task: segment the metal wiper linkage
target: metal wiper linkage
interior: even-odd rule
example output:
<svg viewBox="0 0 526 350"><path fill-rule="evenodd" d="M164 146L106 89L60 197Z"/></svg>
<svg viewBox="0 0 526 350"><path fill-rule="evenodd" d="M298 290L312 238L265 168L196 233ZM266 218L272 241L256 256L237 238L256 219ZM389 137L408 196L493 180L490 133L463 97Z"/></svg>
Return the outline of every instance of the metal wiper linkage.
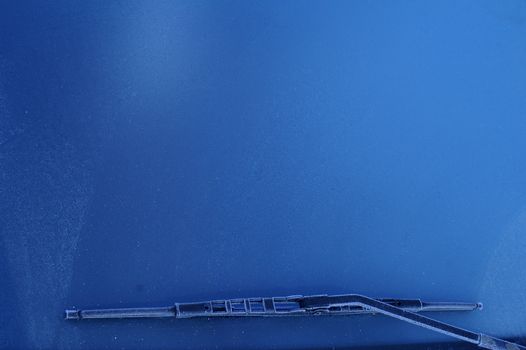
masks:
<svg viewBox="0 0 526 350"><path fill-rule="evenodd" d="M483 308L481 303L441 302L424 302L418 299L377 299L355 294L346 295L324 295L304 296L298 295L282 297L247 298L185 303L177 303L173 306L162 307L80 310L65 310L65 318L69 320L93 319L128 318L156 318L167 317L182 318L205 317L241 317L246 316L257 317L328 315L381 314L388 316L477 345L482 348L497 350L513 350L526 349L524 346L486 335L467 330L418 314L422 311L469 311Z"/></svg>

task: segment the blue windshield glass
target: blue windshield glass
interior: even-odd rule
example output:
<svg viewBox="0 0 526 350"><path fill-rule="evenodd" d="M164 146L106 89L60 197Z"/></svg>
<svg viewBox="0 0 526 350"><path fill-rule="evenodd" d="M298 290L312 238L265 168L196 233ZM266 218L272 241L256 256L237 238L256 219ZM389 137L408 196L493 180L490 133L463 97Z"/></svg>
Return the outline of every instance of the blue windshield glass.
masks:
<svg viewBox="0 0 526 350"><path fill-rule="evenodd" d="M435 314L434 318L500 337L526 336L526 161L526 3L520 0L490 1L95 1L13 1L0 4L0 314L0 348L258 348L317 348L451 341L445 336L380 316L316 317L312 318L64 321L63 310L69 308L164 306L177 302L271 296L356 293L385 298L419 298L430 301L484 302L483 311Z"/></svg>

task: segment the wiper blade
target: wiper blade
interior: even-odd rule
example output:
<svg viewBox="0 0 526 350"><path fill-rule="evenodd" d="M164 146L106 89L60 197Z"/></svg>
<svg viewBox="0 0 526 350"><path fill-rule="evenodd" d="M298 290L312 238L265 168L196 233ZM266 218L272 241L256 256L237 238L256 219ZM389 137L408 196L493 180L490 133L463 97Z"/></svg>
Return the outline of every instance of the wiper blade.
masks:
<svg viewBox="0 0 526 350"><path fill-rule="evenodd" d="M152 318L171 317L175 318L214 317L265 317L288 316L332 315L381 314L388 316L477 345L481 348L499 350L513 350L526 349L526 347L510 342L483 334L470 331L421 315L420 311L469 311L483 308L480 303L438 302L424 302L418 299L377 299L355 294L344 295L325 295L303 296L299 295L280 297L246 298L185 303L177 303L173 306L148 308L93 309L89 310L65 310L65 318L69 320L91 319L138 318Z"/></svg>

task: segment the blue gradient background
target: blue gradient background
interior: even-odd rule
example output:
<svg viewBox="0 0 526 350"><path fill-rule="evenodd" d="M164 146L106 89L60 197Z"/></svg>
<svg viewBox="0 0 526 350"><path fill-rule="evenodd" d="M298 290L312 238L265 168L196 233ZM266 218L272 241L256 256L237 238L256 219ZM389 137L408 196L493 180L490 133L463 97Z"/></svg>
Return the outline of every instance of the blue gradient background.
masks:
<svg viewBox="0 0 526 350"><path fill-rule="evenodd" d="M178 301L251 296L355 292L380 297L417 297L429 300L483 301L483 312L435 316L442 320L502 337L526 335L526 2L512 1L345 1L339 2L283 1L105 1L3 2L0 6L0 230L0 348L236 348L318 348L439 341L449 338L378 316L300 319L159 320L66 323L62 318L63 308L166 305Z"/></svg>

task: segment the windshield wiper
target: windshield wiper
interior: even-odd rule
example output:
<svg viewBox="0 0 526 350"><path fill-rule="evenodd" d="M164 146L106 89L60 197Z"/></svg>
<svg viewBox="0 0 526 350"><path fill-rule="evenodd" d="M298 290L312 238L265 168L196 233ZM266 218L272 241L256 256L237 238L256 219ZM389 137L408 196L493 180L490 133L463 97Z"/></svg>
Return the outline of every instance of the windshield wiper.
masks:
<svg viewBox="0 0 526 350"><path fill-rule="evenodd" d="M480 333L473 332L418 314L422 311L469 311L483 308L481 303L440 302L424 302L418 299L377 299L355 294L346 295L324 295L304 296L298 295L283 297L245 298L225 300L216 300L200 302L178 303L172 306L163 307L79 310L65 310L65 318L69 320L93 319L128 318L156 318L167 317L182 318L205 317L259 317L327 315L380 314L388 316L477 345L481 348L499 350L511 350L526 349L524 346Z"/></svg>

